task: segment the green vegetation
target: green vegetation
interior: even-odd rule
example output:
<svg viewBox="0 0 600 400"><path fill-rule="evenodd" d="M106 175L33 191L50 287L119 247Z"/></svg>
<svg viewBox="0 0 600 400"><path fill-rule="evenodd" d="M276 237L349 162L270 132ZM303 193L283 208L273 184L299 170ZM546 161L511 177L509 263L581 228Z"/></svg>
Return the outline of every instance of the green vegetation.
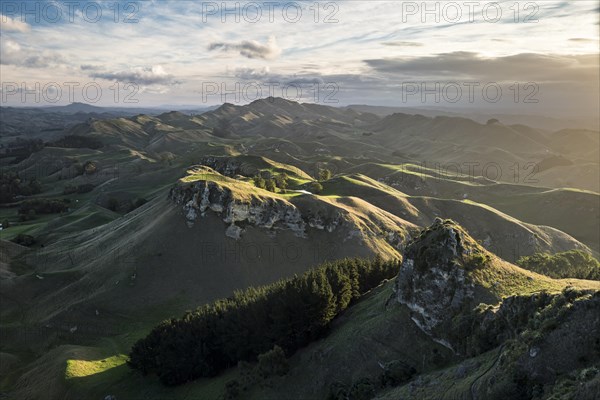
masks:
<svg viewBox="0 0 600 400"><path fill-rule="evenodd" d="M291 279L283 280L267 286L236 292L233 297L217 301L186 314L180 319L173 319L165 321L151 331L149 335L135 344L131 351L129 365L145 374L155 373L165 385L178 385L197 378L213 376L243 360L255 360L257 356L277 345L289 354L325 334L331 320L365 292L376 286L383 280L393 277L400 266L397 260L387 261L377 258L373 260L348 259L323 265Z"/></svg>
<svg viewBox="0 0 600 400"><path fill-rule="evenodd" d="M261 189L265 189L266 187L266 183L265 179L261 176L260 175L256 175L253 179L254 185L259 188Z"/></svg>
<svg viewBox="0 0 600 400"><path fill-rule="evenodd" d="M308 190L312 193L316 194L320 194L323 190L323 186L318 182L311 182L308 186Z"/></svg>
<svg viewBox="0 0 600 400"><path fill-rule="evenodd" d="M288 186L289 177L284 173L283 173L276 176L275 177L275 182L277 187L283 190L285 190Z"/></svg>
<svg viewBox="0 0 600 400"><path fill-rule="evenodd" d="M63 190L63 194L65 195L76 194L83 194L91 192L95 187L95 185L91 184L83 184L75 186L76 185L71 185L67 184Z"/></svg>
<svg viewBox="0 0 600 400"><path fill-rule="evenodd" d="M48 214L61 213L67 211L69 207L70 200L66 199L31 199L23 202L19 207L18 212L21 221L24 221L34 219L37 214Z"/></svg>
<svg viewBox="0 0 600 400"><path fill-rule="evenodd" d="M323 108L305 108L299 116L285 104L274 113L240 107L191 119L182 115L91 120L66 131L60 120L49 120L47 132L10 125L0 150L4 172L0 186L2 233L2 278L8 282L2 293L3 315L0 393L9 398L106 398L275 400L293 398L372 399L389 391L391 399L535 398L586 398L572 394L600 376L589 364L598 362L594 307L577 319L571 317L588 302L586 293L574 300L559 292L566 286L600 289L600 281L556 280L509 264L524 254L548 251L525 259L521 266L554 277L593 278L599 264L585 254L559 258L554 252L587 246L598 252L598 183L596 167L597 132L571 132L555 145L551 133L512 127L476 125L477 133L461 139L471 128L460 121L396 115L389 120L353 113L347 120L340 108L330 118ZM415 324L417 314L394 298L395 281L363 293L380 278L364 285L358 267L292 278L315 262L313 257L382 254L396 256L407 249L409 235L438 216L457 220L492 254L470 242L457 251L457 266L474 285L474 301L460 309L442 308L443 317L450 320L436 342ZM167 200L167 191L183 176L178 185L197 191L207 180L220 186L219 192L244 204L295 207L307 224L304 238L295 238L281 219L270 229L236 220L245 233L236 241L224 235L223 213L212 212L189 229L179 214L183 205ZM229 263L218 255L198 264L199 258L208 254L204 243L229 257L229 245L277 249L291 242L307 256L285 265L275 257ZM31 206L24 215L16 213L21 204L37 199L70 199L66 214L40 214ZM497 142L522 129L524 136L545 139L542 146L529 149L515 137L519 155ZM252 285L261 285L284 277L290 280L237 294L155 327L158 322ZM420 272L431 271L438 248L434 240L414 260ZM549 150L534 176L540 185L529 186L523 164L513 172L512 163L538 159ZM130 351L139 338L138 360L155 379L125 365ZM12 134L28 136L30 132L50 143L21 142L11 148ZM462 280L438 280L440 286L456 287L456 300L460 300ZM40 340L20 333L30 327L53 334ZM501 164L503 184L478 175L489 165L486 176L495 180L495 163ZM176 387L161 385L161 380L177 383L210 375ZM417 290L437 289L426 278ZM556 150L581 141L581 150ZM144 204L146 198L153 202L130 215L122 215ZM534 376L558 380L541 385ZM535 374L516 367L537 365ZM534 347L542 349L536 358L527 354ZM566 185L595 191L564 190ZM320 196L303 196L301 188ZM7 240L33 247L30 251ZM59 139L66 132L77 134ZM431 255L431 263L420 262Z"/></svg>
<svg viewBox="0 0 600 400"><path fill-rule="evenodd" d="M284 350L276 344L273 349L265 353L258 355L258 360L257 371L260 377L267 378L273 376L283 376L289 371L289 364L285 356Z"/></svg>
<svg viewBox="0 0 600 400"><path fill-rule="evenodd" d="M268 171L260 171L262 172L256 175L252 179L254 184L257 188L264 189L271 192L276 193L278 188L283 191L288 187L289 178L286 173L282 173L277 175L273 175Z"/></svg>
<svg viewBox="0 0 600 400"><path fill-rule="evenodd" d="M323 168L318 170L318 180L321 181L326 181L332 178L332 174L331 170Z"/></svg>
<svg viewBox="0 0 600 400"><path fill-rule="evenodd" d="M65 376L66 380L85 377L94 375L125 364L127 357L122 354L119 355L112 356L101 360L95 360L91 361L85 360L77 360L71 359L67 360L67 364L65 372Z"/></svg>
<svg viewBox="0 0 600 400"><path fill-rule="evenodd" d="M524 269L530 270L557 279L568 278L572 278L592 280L600 280L600 263L589 254L580 250L572 250L566 252L558 253L551 255L547 253L539 253L529 256L521 257L516 263Z"/></svg>
<svg viewBox="0 0 600 400"><path fill-rule="evenodd" d="M68 135L56 141L51 143L47 143L47 146L53 147L68 148L78 148L99 149L103 147L103 143L98 139L93 137L74 135Z"/></svg>
<svg viewBox="0 0 600 400"><path fill-rule="evenodd" d="M488 351L500 345L505 340L516 337L521 332L528 332L533 335L546 334L554 329L566 315L566 310L577 301L590 298L591 292L571 289L565 289L561 293L553 294L542 292L535 295L512 296L504 299L497 309L484 304L472 310L466 311L455 317L448 335L452 342L456 344L460 353L470 356L475 356ZM466 336L465 332L470 332Z"/></svg>
<svg viewBox="0 0 600 400"><path fill-rule="evenodd" d="M265 189L271 192L276 192L277 188L275 181L276 180L271 179L267 179L265 183Z"/></svg>
<svg viewBox="0 0 600 400"><path fill-rule="evenodd" d="M6 146L6 152L4 157L10 157L14 159L12 163L18 163L26 159L34 153L41 151L44 147L44 142L40 139L25 139L21 137L17 137L14 141Z"/></svg>
<svg viewBox="0 0 600 400"><path fill-rule="evenodd" d="M376 379L372 379L368 377L363 377L357 380L350 385L347 385L340 382L335 382L330 385L327 400L371 400L377 392L387 387L393 387L404 383L411 379L417 372L415 368L400 360L395 360L381 366L384 372Z"/></svg>
<svg viewBox="0 0 600 400"><path fill-rule="evenodd" d="M0 203L10 203L15 201L17 196L28 196L41 193L42 189L41 183L36 179L31 179L26 182L16 173L9 172L0 174Z"/></svg>
<svg viewBox="0 0 600 400"><path fill-rule="evenodd" d="M36 241L34 237L30 235L19 233L16 237L12 239L13 242L23 246L31 246L36 243Z"/></svg>
<svg viewBox="0 0 600 400"><path fill-rule="evenodd" d="M118 199L113 197L110 197L107 202L107 208L110 210L115 212L118 211L119 207L120 207L120 203Z"/></svg>
<svg viewBox="0 0 600 400"><path fill-rule="evenodd" d="M262 387L271 386L273 378L285 376L288 372L290 367L288 360L283 349L276 345L272 349L258 356L258 362L254 365L245 361L240 361L237 366L238 378L229 381L225 384L224 393L225 400L234 400L242 398L242 393L250 391L258 384Z"/></svg>

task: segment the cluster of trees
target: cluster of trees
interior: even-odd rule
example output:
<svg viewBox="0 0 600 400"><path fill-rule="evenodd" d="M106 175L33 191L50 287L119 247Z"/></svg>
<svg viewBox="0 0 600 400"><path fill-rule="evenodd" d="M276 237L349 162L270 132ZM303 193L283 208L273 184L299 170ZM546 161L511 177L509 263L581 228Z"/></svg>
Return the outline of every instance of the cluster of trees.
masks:
<svg viewBox="0 0 600 400"><path fill-rule="evenodd" d="M9 157L15 157L11 164L16 164L28 158L32 154L41 151L44 147L44 142L40 139L29 139L17 138L14 142L10 143L5 146L0 146L4 151L0 152L0 158Z"/></svg>
<svg viewBox="0 0 600 400"><path fill-rule="evenodd" d="M387 387L392 387L400 385L410 380L417 372L415 368L408 364L400 360L395 360L386 364L380 364L384 371L375 379L371 379L367 377L359 378L350 385L345 384L341 382L335 382L330 385L327 400L372 400L378 391Z"/></svg>
<svg viewBox="0 0 600 400"><path fill-rule="evenodd" d="M22 202L18 209L18 213L21 221L34 219L37 214L45 214L60 213L68 210L69 206L70 200L66 199L43 199L33 199Z"/></svg>
<svg viewBox="0 0 600 400"><path fill-rule="evenodd" d="M323 186L321 182L327 181L332 178L332 171L328 169L324 168L319 168L317 172L317 181L310 182L307 186L308 191L314 194L319 194L324 190Z"/></svg>
<svg viewBox="0 0 600 400"><path fill-rule="evenodd" d="M551 255L547 253L539 253L529 256L521 257L517 262L518 265L525 269L533 271L556 279L571 278L595 280L600 280L600 263L593 257L589 254L580 250L572 250L566 252L558 253Z"/></svg>
<svg viewBox="0 0 600 400"><path fill-rule="evenodd" d="M76 135L68 135L56 141L46 144L50 147L71 148L78 148L99 149L103 147L103 142L96 138Z"/></svg>
<svg viewBox="0 0 600 400"><path fill-rule="evenodd" d="M258 362L254 365L245 361L240 361L238 365L239 379L235 379L231 380L226 383L224 396L225 400L236 400L243 397L243 392L250 390L258 384L263 387L271 387L273 378L286 375L289 370L289 364L284 351L281 347L275 345L274 348L258 356Z"/></svg>
<svg viewBox="0 0 600 400"><path fill-rule="evenodd" d="M522 339L527 338L545 337L552 331L559 327L565 319L569 317L575 303L580 307L597 307L600 303L600 291L577 290L567 286L561 293L556 294L543 291L532 295L517 295L504 298L498 307L482 303L476 308L464 311L453 319L445 331L446 339L450 341L456 351L469 357L477 356L499 346L504 342L520 335Z"/></svg>
<svg viewBox="0 0 600 400"><path fill-rule="evenodd" d="M64 196L65 195L76 194L82 194L90 192L95 188L95 185L91 184L84 184L80 185L66 185L63 191Z"/></svg>
<svg viewBox="0 0 600 400"><path fill-rule="evenodd" d="M318 171L317 177L319 181L326 181L332 178L332 171L328 169L324 168L320 168Z"/></svg>
<svg viewBox="0 0 600 400"><path fill-rule="evenodd" d="M10 172L5 173L0 173L0 203L10 203L16 201L15 196L28 196L41 193L42 189L41 183L36 179L31 179L27 181L21 179L18 173Z"/></svg>
<svg viewBox="0 0 600 400"><path fill-rule="evenodd" d="M331 320L365 292L396 275L400 266L399 260L385 261L378 257L373 260L347 259L322 265L299 276L257 288L251 287L228 298L206 305L186 314L182 318L166 320L152 330L148 336L135 343L130 354L129 366L146 374L155 373L165 385L178 385L197 378L213 376L227 368L234 366L240 361L253 361L261 354L278 345L288 354L320 337L326 332Z"/></svg>
<svg viewBox="0 0 600 400"><path fill-rule="evenodd" d="M31 246L35 244L36 242L35 238L33 236L20 233L14 238L11 241L17 244L24 246Z"/></svg>
<svg viewBox="0 0 600 400"><path fill-rule="evenodd" d="M289 178L287 174L283 173L277 175L273 175L267 171L262 171L253 177L253 182L256 187L273 192L277 192L277 189L284 191L289 187ZM333 173L328 169L320 168L317 172L317 181L310 182L306 187L311 193L318 194L324 190L321 182L331 179Z"/></svg>
<svg viewBox="0 0 600 400"><path fill-rule="evenodd" d="M309 192L313 193L314 194L319 194L323 191L323 187L321 183L315 181L310 183L309 183L307 187Z"/></svg>
<svg viewBox="0 0 600 400"><path fill-rule="evenodd" d="M265 189L272 192L276 192L278 189L283 190L287 189L289 177L284 173L272 176L264 177L263 174L259 174L253 177L253 181L255 186L262 189Z"/></svg>
<svg viewBox="0 0 600 400"><path fill-rule="evenodd" d="M130 199L121 203L116 197L111 197L107 199L106 207L110 210L116 212L123 212L128 213L142 206L149 201L144 198L137 198L135 201Z"/></svg>

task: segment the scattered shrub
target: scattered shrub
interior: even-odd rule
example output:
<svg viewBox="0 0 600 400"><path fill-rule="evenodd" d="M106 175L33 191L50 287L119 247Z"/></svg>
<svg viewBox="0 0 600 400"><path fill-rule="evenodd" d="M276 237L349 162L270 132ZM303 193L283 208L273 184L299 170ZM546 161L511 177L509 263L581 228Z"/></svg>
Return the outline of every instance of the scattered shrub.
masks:
<svg viewBox="0 0 600 400"><path fill-rule="evenodd" d="M266 378L273 376L283 376L288 372L289 368L288 361L283 350L280 346L275 345L273 349L258 356L258 365L257 367L259 376Z"/></svg>
<svg viewBox="0 0 600 400"><path fill-rule="evenodd" d="M78 186L70 185L66 185L63 191L64 196L65 195L76 194L82 194L92 192L95 187L95 185L91 184L83 184Z"/></svg>
<svg viewBox="0 0 600 400"><path fill-rule="evenodd" d="M332 174L331 170L323 168L318 170L318 180L321 181L326 181L332 178Z"/></svg>
<svg viewBox="0 0 600 400"><path fill-rule="evenodd" d="M353 384L349 392L349 399L354 400L370 400L374 397L376 388L375 384L368 378L362 378Z"/></svg>
<svg viewBox="0 0 600 400"><path fill-rule="evenodd" d="M225 395L224 393L225 400L235 400L239 398L240 398L241 392L241 385L239 381L235 380L231 380L226 383L225 388Z"/></svg>
<svg viewBox="0 0 600 400"><path fill-rule="evenodd" d="M96 173L98 169L97 164L92 161L87 161L83 166L83 170L86 175L92 175Z"/></svg>
<svg viewBox="0 0 600 400"><path fill-rule="evenodd" d="M277 187L274 179L267 179L265 183L265 189L272 192L276 192Z"/></svg>
<svg viewBox="0 0 600 400"><path fill-rule="evenodd" d="M385 370L382 376L382 386L396 386L401 384L411 379L417 372L415 368L399 360L396 360L389 363L385 366Z"/></svg>
<svg viewBox="0 0 600 400"><path fill-rule="evenodd" d="M275 177L276 186L281 189L283 190L287 189L289 177L284 173L280 174Z"/></svg>
<svg viewBox="0 0 600 400"><path fill-rule="evenodd" d="M119 200L113 197L110 197L107 202L107 208L112 211L116 212L119 210L120 206Z"/></svg>
<svg viewBox="0 0 600 400"><path fill-rule="evenodd" d="M335 382L330 385L327 400L348 400L349 396L349 390L348 386L340 382Z"/></svg>
<svg viewBox="0 0 600 400"><path fill-rule="evenodd" d="M69 148L78 148L99 149L103 147L103 143L98 139L91 137L75 135L68 135L54 142L48 143L48 146L52 147Z"/></svg>
<svg viewBox="0 0 600 400"><path fill-rule="evenodd" d="M29 196L41 193L42 189L41 183L36 179L31 179L26 182L16 173L8 172L10 173L0 173L0 203L10 203L16 201L16 196Z"/></svg>
<svg viewBox="0 0 600 400"><path fill-rule="evenodd" d="M565 252L559 253L552 255L546 253L539 253L529 256L521 257L516 263L523 268L557 279L571 278L597 280L600 280L600 263L593 257L587 253L580 250L573 250Z"/></svg>
<svg viewBox="0 0 600 400"><path fill-rule="evenodd" d="M30 235L22 234L18 234L13 240L12 238L12 242L25 246L31 246L36 243L36 241L34 237Z"/></svg>
<svg viewBox="0 0 600 400"><path fill-rule="evenodd" d="M320 194L323 190L323 186L318 182L311 182L308 187L308 189L311 193L316 194Z"/></svg>
<svg viewBox="0 0 600 400"><path fill-rule="evenodd" d="M68 207L71 201L67 199L32 199L22 202L18 210L18 214L23 215L30 217L35 217L36 214L47 214L60 213L68 210Z"/></svg>
<svg viewBox="0 0 600 400"><path fill-rule="evenodd" d="M261 176L260 175L256 175L253 179L254 185L259 188L264 189L266 188L266 183L265 179Z"/></svg>

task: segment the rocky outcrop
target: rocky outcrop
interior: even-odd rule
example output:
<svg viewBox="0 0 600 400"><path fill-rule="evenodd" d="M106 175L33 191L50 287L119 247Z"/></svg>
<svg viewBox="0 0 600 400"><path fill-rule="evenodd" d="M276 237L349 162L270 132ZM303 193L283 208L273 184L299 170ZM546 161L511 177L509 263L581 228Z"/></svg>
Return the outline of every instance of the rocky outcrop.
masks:
<svg viewBox="0 0 600 400"><path fill-rule="evenodd" d="M407 233L400 227L395 228L379 220L360 221L348 211L311 197L302 199L294 204L282 198L251 193L236 195L228 185L213 181L200 180L195 182L178 184L172 188L169 195L170 199L181 206L188 226L191 227L209 212L219 215L226 225L225 236L237 240L242 237L247 226L253 226L269 230L269 234L275 235L277 230L289 230L299 237L306 238L310 229L332 233L337 231L343 234L343 240L374 238L385 241L397 250L403 249L406 242Z"/></svg>
<svg viewBox="0 0 600 400"><path fill-rule="evenodd" d="M395 283L395 290L397 301L407 306L411 311L411 318L422 330L447 347L452 347L438 333L453 315L457 314L466 306L470 304L474 296L474 284L470 280L465 266L472 253L471 245L466 245L466 239L461 228L451 221L443 221L438 218L431 227L423 231L420 236L409 243L404 254L404 259Z"/></svg>
<svg viewBox="0 0 600 400"><path fill-rule="evenodd" d="M233 177L239 174L243 175L252 173L249 171L244 171L244 169L242 163L234 158L226 157L208 156L201 159L200 164L211 168L223 175L229 177ZM257 168L253 168L254 170Z"/></svg>
<svg viewBox="0 0 600 400"><path fill-rule="evenodd" d="M243 232L243 225L250 224L261 228L290 229L298 236L304 236L306 225L298 209L290 203L280 199L252 197L247 200L235 199L230 189L215 182L205 181L199 181L187 186L176 186L170 190L170 198L178 204L182 204L187 223L190 227L209 210L221 215L224 222L229 225L226 231L227 236L238 240Z"/></svg>

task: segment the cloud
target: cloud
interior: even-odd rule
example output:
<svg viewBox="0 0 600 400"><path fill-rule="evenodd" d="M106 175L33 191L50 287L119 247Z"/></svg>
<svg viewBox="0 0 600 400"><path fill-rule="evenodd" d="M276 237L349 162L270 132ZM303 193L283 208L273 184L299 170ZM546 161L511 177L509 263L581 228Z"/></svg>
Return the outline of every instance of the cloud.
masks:
<svg viewBox="0 0 600 400"><path fill-rule="evenodd" d="M425 45L422 43L417 42L401 41L393 41L391 42L383 42L380 44L387 46L409 47L421 47Z"/></svg>
<svg viewBox="0 0 600 400"><path fill-rule="evenodd" d="M148 67L137 67L126 71L110 72L92 72L89 76L93 78L97 78L112 81L117 81L134 83L143 86L163 85L170 86L182 83L176 80L174 76L166 72L162 66L150 66ZM90 66L81 66L82 70L85 67L92 67Z"/></svg>
<svg viewBox="0 0 600 400"><path fill-rule="evenodd" d="M260 69L246 68L238 68L234 70L234 77L243 81L253 81L254 83L271 84L278 84L279 86L300 85L309 85L322 84L325 82L322 75L317 73L307 73L285 74L272 73L269 67L265 67Z"/></svg>
<svg viewBox="0 0 600 400"><path fill-rule="evenodd" d="M100 68L97 66L86 64L82 65L81 64L80 69L83 71L92 71L97 70Z"/></svg>
<svg viewBox="0 0 600 400"><path fill-rule="evenodd" d="M5 32L16 32L25 33L30 31L31 29L30 25L25 22L20 21L14 18L9 17L2 14L0 14L0 31Z"/></svg>
<svg viewBox="0 0 600 400"><path fill-rule="evenodd" d="M372 68L373 72L389 76L395 76L440 79L466 79L496 81L533 81L542 82L551 81L555 82L597 80L598 54L576 55L561 55L525 53L501 57L485 57L473 52L453 52L421 57L388 58L364 60L366 64Z"/></svg>
<svg viewBox="0 0 600 400"><path fill-rule="evenodd" d="M252 59L276 59L281 54L281 50L277 44L275 36L272 36L268 38L266 45L253 40L245 40L238 43L216 42L209 44L208 49L210 51L220 49L227 52L236 51L243 56Z"/></svg>
<svg viewBox="0 0 600 400"><path fill-rule="evenodd" d="M244 80L252 80L263 79L270 75L270 69L268 66L260 69L248 68L236 68L234 72L234 77Z"/></svg>
<svg viewBox="0 0 600 400"><path fill-rule="evenodd" d="M64 64L65 60L59 55L46 52L39 52L39 54L32 55L30 50L22 48L20 44L14 41L0 37L0 64L7 65L11 65L28 68L42 68L55 67Z"/></svg>

